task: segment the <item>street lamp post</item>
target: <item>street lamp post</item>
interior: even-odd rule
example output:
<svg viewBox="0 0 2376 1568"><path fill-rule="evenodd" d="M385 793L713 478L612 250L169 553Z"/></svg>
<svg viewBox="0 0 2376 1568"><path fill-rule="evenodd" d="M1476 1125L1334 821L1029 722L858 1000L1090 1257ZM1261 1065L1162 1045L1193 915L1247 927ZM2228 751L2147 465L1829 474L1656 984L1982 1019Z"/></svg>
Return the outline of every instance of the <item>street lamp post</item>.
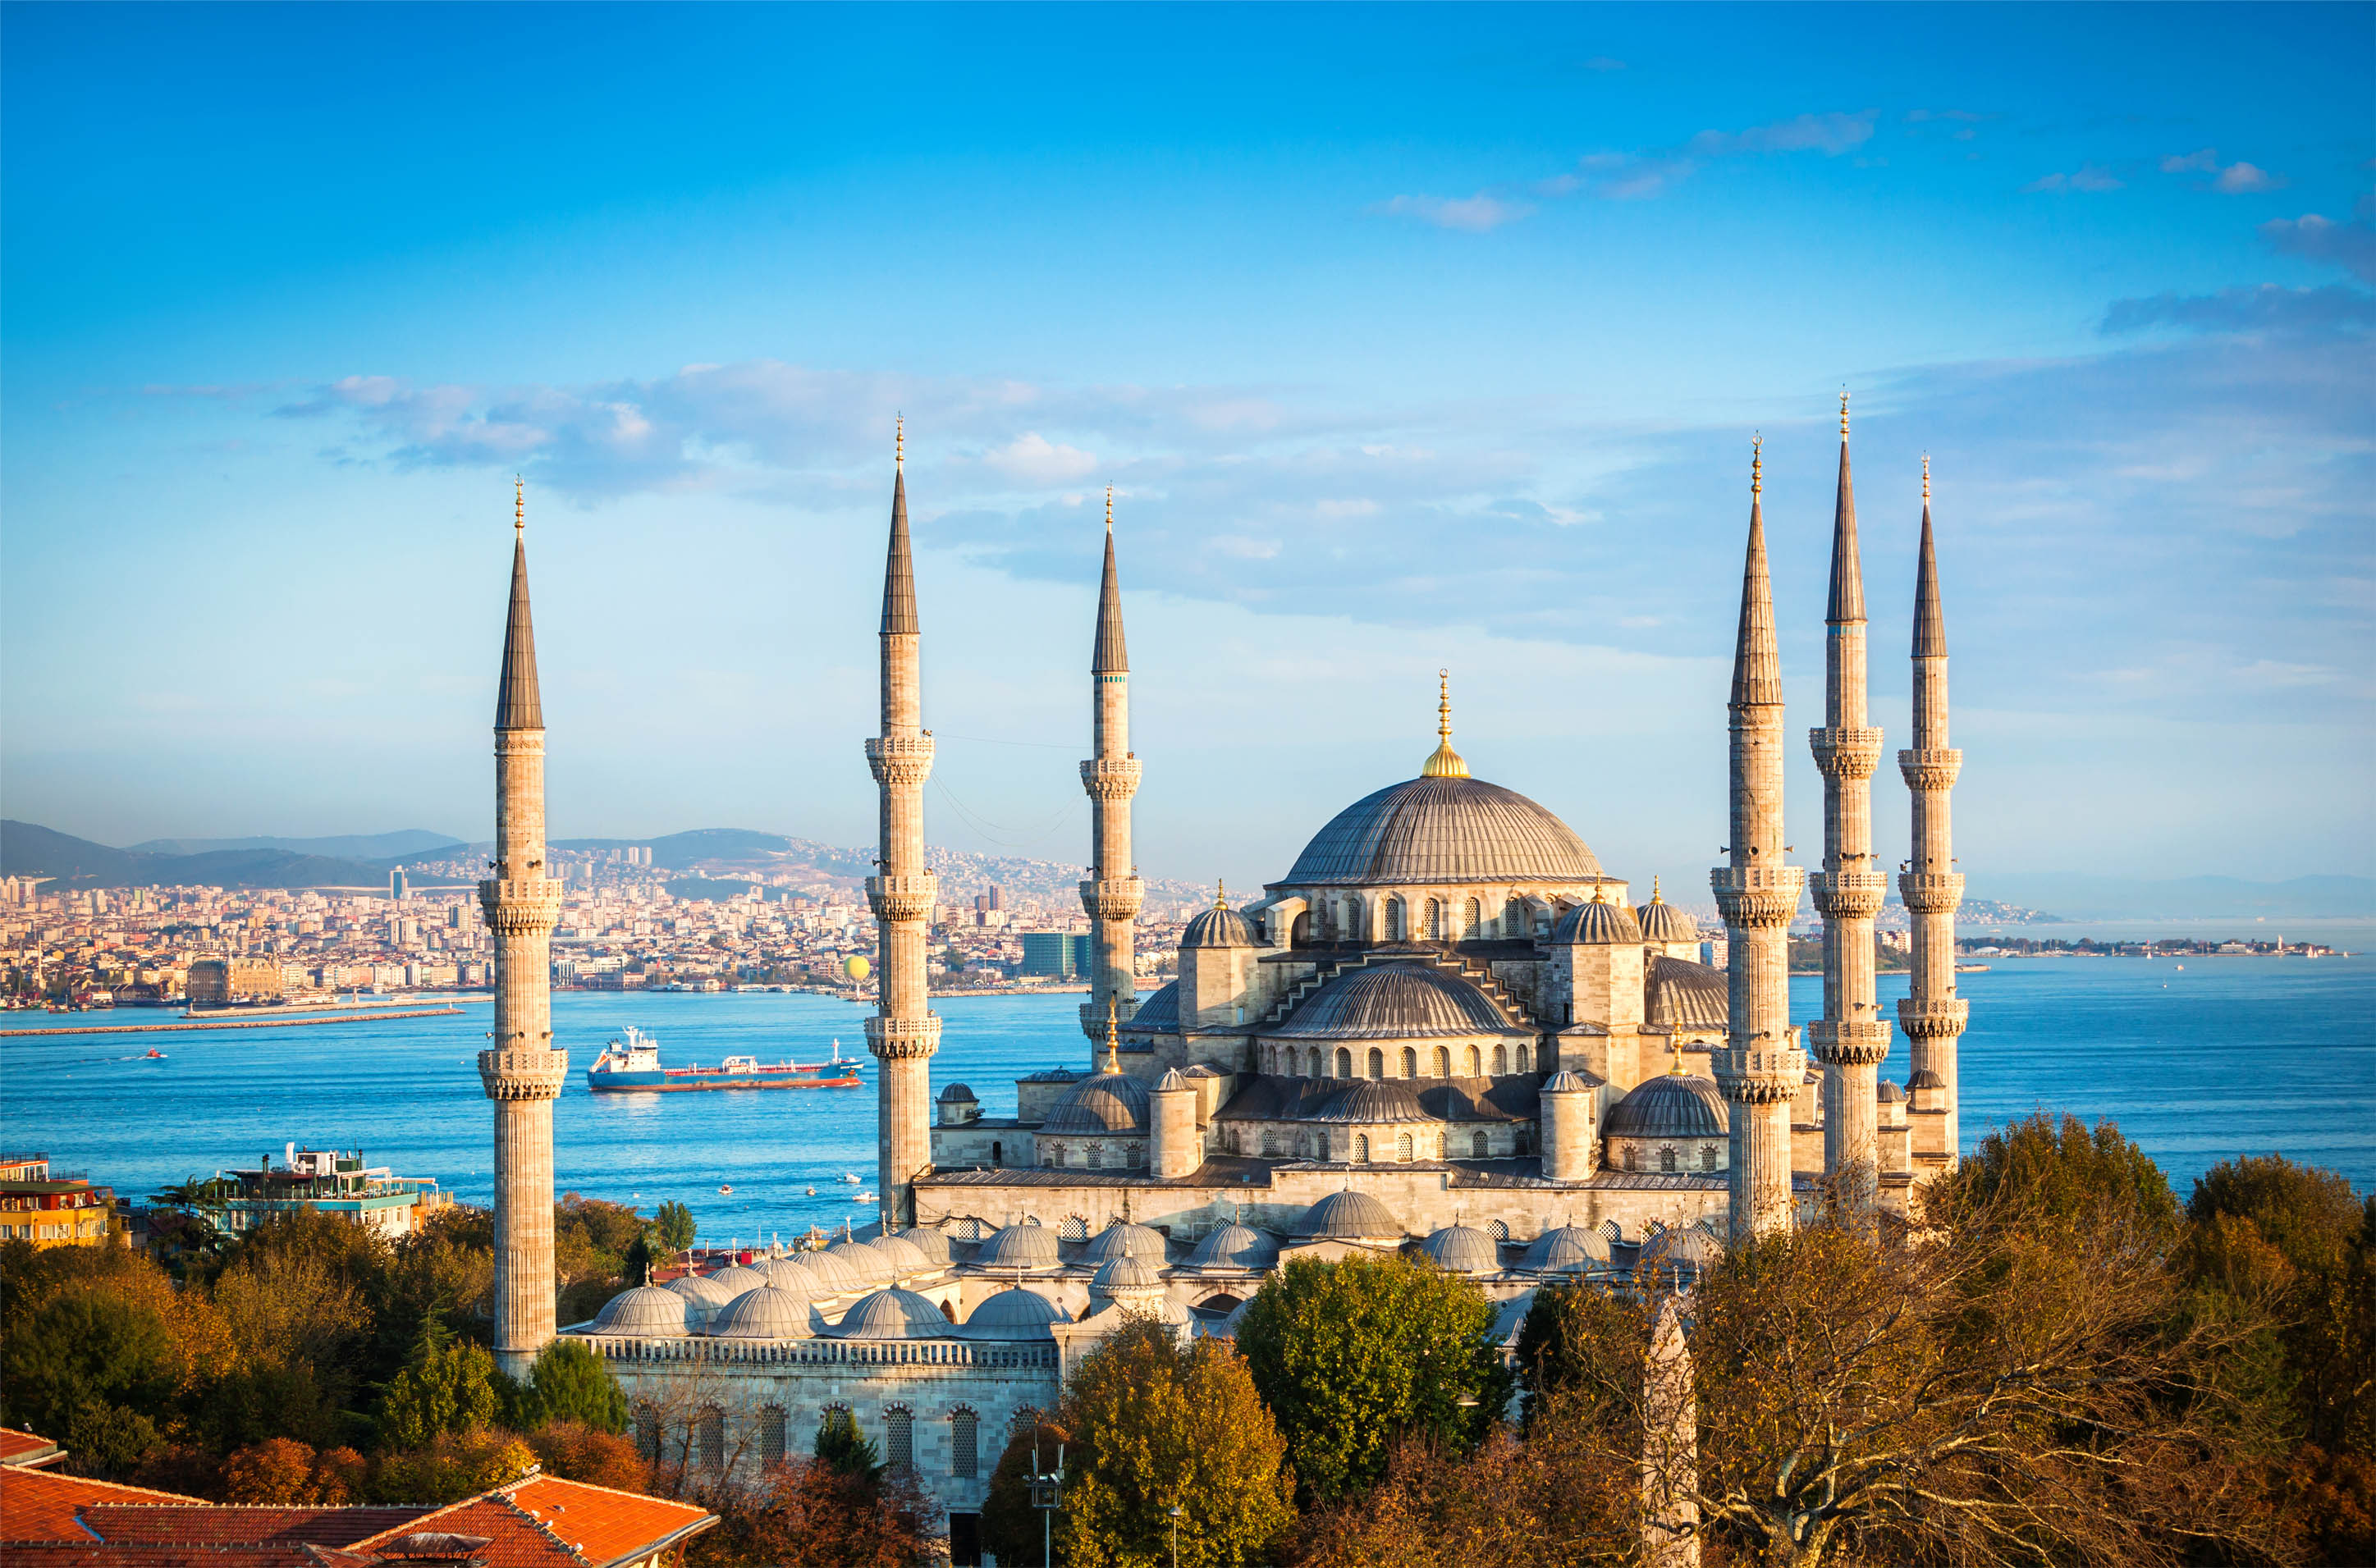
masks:
<svg viewBox="0 0 2376 1568"><path fill-rule="evenodd" d="M1169 1510L1171 1530L1170 1568L1178 1568L1178 1536L1179 1525L1184 1510L1176 1503Z"/></svg>

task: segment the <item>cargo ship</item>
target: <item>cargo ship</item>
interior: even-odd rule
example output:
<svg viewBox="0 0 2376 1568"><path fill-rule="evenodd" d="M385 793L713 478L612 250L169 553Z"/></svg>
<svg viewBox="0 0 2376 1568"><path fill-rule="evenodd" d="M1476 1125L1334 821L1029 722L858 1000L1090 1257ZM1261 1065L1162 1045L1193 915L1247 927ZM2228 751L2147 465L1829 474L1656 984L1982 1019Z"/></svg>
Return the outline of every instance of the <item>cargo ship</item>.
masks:
<svg viewBox="0 0 2376 1568"><path fill-rule="evenodd" d="M612 1039L588 1071L588 1088L597 1091L663 1092L712 1089L861 1087L860 1062L841 1056L837 1039L830 1060L810 1064L789 1061L767 1065L748 1055L728 1056L719 1066L662 1067L657 1040L632 1026L624 1029L624 1039Z"/></svg>

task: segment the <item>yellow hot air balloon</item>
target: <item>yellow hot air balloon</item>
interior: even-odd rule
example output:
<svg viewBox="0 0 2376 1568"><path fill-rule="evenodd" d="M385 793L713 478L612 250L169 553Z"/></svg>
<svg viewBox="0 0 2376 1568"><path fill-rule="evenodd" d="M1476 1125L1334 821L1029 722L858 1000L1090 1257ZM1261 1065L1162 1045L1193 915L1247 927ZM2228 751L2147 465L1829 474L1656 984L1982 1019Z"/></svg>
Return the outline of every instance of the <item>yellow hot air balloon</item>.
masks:
<svg viewBox="0 0 2376 1568"><path fill-rule="evenodd" d="M855 981L863 981L871 972L870 961L862 956L852 956L847 959L844 966L845 971L849 978Z"/></svg>

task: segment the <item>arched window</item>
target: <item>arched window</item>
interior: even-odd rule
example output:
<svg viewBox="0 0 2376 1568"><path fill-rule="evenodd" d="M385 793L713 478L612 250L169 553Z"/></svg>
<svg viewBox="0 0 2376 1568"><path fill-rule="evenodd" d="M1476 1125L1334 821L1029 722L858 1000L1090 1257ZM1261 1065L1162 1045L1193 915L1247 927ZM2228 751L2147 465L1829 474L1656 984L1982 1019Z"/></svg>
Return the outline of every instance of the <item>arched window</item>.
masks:
<svg viewBox="0 0 2376 1568"><path fill-rule="evenodd" d="M1265 1127L1262 1136L1262 1154L1267 1158L1277 1158L1279 1151L1278 1138L1276 1129Z"/></svg>
<svg viewBox="0 0 2376 1568"><path fill-rule="evenodd" d="M1521 1043L1515 1049L1515 1069L1521 1073L1530 1071L1530 1050L1527 1044Z"/></svg>
<svg viewBox="0 0 2376 1568"><path fill-rule="evenodd" d="M994 1169L1003 1165L1003 1142L994 1139L991 1146L992 1162Z"/></svg>
<svg viewBox="0 0 2376 1568"><path fill-rule="evenodd" d="M1623 1168L1630 1172L1637 1169L1637 1150L1628 1147L1624 1152Z"/></svg>
<svg viewBox="0 0 2376 1568"><path fill-rule="evenodd" d="M1490 1150L1489 1135L1481 1130L1473 1134L1471 1144L1471 1154L1473 1158L1483 1159L1489 1158Z"/></svg>
<svg viewBox="0 0 2376 1568"><path fill-rule="evenodd" d="M885 1463L896 1468L913 1468L914 1456L912 1411L903 1406L894 1406L885 1412Z"/></svg>
<svg viewBox="0 0 2376 1568"><path fill-rule="evenodd" d="M1674 1173L1677 1169L1676 1151L1670 1147L1664 1147L1659 1152L1659 1159L1660 1170L1665 1173Z"/></svg>
<svg viewBox="0 0 2376 1568"><path fill-rule="evenodd" d="M1466 1063L1467 1075L1473 1077L1480 1075L1481 1062L1479 1048L1471 1044L1466 1051Z"/></svg>
<svg viewBox="0 0 2376 1568"><path fill-rule="evenodd" d="M1341 1079L1349 1079L1353 1075L1351 1054L1348 1048L1339 1048L1336 1052L1336 1075Z"/></svg>
<svg viewBox="0 0 2376 1568"><path fill-rule="evenodd" d="M1519 1125L1514 1131L1514 1153L1519 1157L1526 1157L1533 1152L1533 1140L1529 1128L1524 1125Z"/></svg>
<svg viewBox="0 0 2376 1568"><path fill-rule="evenodd" d="M1713 1172L1717 1168L1717 1152L1714 1144L1703 1146L1701 1153L1701 1168L1703 1171Z"/></svg>
<svg viewBox="0 0 2376 1568"><path fill-rule="evenodd" d="M977 1476L979 1468L979 1415L972 1409L961 1407L951 1414L951 1474L959 1479L971 1479Z"/></svg>
<svg viewBox="0 0 2376 1568"><path fill-rule="evenodd" d="M1419 1060L1417 1049L1407 1047L1402 1050L1402 1075L1406 1078L1416 1078L1419 1075Z"/></svg>
<svg viewBox="0 0 2376 1568"><path fill-rule="evenodd" d="M1372 1048L1368 1052L1368 1076L1373 1080L1382 1079L1384 1075L1384 1061L1383 1050L1379 1048Z"/></svg>
<svg viewBox="0 0 2376 1568"><path fill-rule="evenodd" d="M711 1471L722 1470L725 1463L725 1424L722 1411L713 1406L705 1408L696 1413L692 1423L694 1431L695 1462L699 1468Z"/></svg>
<svg viewBox="0 0 2376 1568"><path fill-rule="evenodd" d="M1413 1138L1408 1134L1401 1134L1396 1136L1396 1161L1407 1163L1412 1161L1414 1151Z"/></svg>
<svg viewBox="0 0 2376 1568"><path fill-rule="evenodd" d="M758 1416L760 1458L763 1466L776 1467L784 1464L787 1449L787 1414L782 1407L771 1404L761 1408Z"/></svg>
<svg viewBox="0 0 2376 1568"><path fill-rule="evenodd" d="M1407 938L1406 908L1400 896L1391 896L1386 902L1386 926L1385 934L1388 941L1401 941Z"/></svg>
<svg viewBox="0 0 2376 1568"><path fill-rule="evenodd" d="M1508 1070L1507 1051L1505 1046L1498 1044L1493 1048L1492 1065L1493 1073L1497 1075L1505 1074Z"/></svg>
<svg viewBox="0 0 2376 1568"><path fill-rule="evenodd" d="M1306 946L1311 943L1313 923L1310 911L1297 914L1290 927L1290 944L1296 946Z"/></svg>
<svg viewBox="0 0 2376 1568"><path fill-rule="evenodd" d="M1482 921L1481 906L1479 900L1472 898L1467 901L1462 935L1472 939L1478 935Z"/></svg>
<svg viewBox="0 0 2376 1568"><path fill-rule="evenodd" d="M1362 939L1364 932L1363 904L1357 898L1348 897L1344 903L1343 930L1344 940L1357 942Z"/></svg>
<svg viewBox="0 0 2376 1568"><path fill-rule="evenodd" d="M1427 901L1424 909L1424 932L1431 940L1442 940L1445 934L1443 905L1440 900L1432 898Z"/></svg>
<svg viewBox="0 0 2376 1568"><path fill-rule="evenodd" d="M1050 1147L1048 1162L1051 1167L1060 1169L1064 1168L1066 1161L1066 1151L1063 1146L1056 1145Z"/></svg>
<svg viewBox="0 0 2376 1568"><path fill-rule="evenodd" d="M1356 1163L1367 1163L1370 1158L1370 1143L1367 1134L1356 1134L1353 1141L1353 1158Z"/></svg>
<svg viewBox="0 0 2376 1568"><path fill-rule="evenodd" d="M1086 1241L1089 1236L1088 1222L1085 1217L1078 1215L1070 1215L1063 1222L1060 1229L1061 1239L1067 1241Z"/></svg>
<svg viewBox="0 0 2376 1568"><path fill-rule="evenodd" d="M647 1462L656 1462L659 1457L661 1423L657 1408L647 1402L637 1404L634 1410L635 1442L637 1454Z"/></svg>
<svg viewBox="0 0 2376 1568"><path fill-rule="evenodd" d="M1506 901L1502 919L1502 935L1506 939L1515 939L1525 934L1527 928L1524 903L1514 896Z"/></svg>
<svg viewBox="0 0 2376 1568"><path fill-rule="evenodd" d="M1094 1143L1087 1146L1085 1157L1085 1164L1089 1169L1094 1170L1102 1169L1102 1150L1100 1146Z"/></svg>
<svg viewBox="0 0 2376 1568"><path fill-rule="evenodd" d="M1439 1078L1449 1077L1451 1074L1451 1061L1449 1050L1443 1047L1436 1047L1433 1052L1432 1068L1432 1075Z"/></svg>

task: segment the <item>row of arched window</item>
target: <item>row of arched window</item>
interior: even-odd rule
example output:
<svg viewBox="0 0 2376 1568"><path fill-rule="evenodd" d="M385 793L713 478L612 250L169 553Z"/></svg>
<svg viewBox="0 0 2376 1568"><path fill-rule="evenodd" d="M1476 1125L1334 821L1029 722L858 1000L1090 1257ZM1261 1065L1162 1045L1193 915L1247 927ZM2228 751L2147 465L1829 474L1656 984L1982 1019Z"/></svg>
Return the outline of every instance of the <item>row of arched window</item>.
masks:
<svg viewBox="0 0 2376 1568"><path fill-rule="evenodd" d="M683 1428L683 1457L692 1467L711 1473L724 1470L729 1464L725 1412L714 1404L695 1411ZM974 1479L980 1472L980 1416L971 1408L960 1405L947 1412L951 1477ZM894 1404L884 1410L878 1449L886 1466L914 1467L916 1413L906 1404ZM782 1466L788 1455L788 1414L781 1406L769 1404L754 1411L751 1433L760 1464L766 1467ZM664 1422L659 1410L647 1401L634 1408L636 1452L648 1462L663 1458ZM829 1404L819 1411L818 1431L821 1435L828 1422L849 1412L846 1405Z"/></svg>
<svg viewBox="0 0 2376 1568"><path fill-rule="evenodd" d="M1489 1057L1478 1045L1456 1048L1437 1046L1423 1059L1419 1048L1404 1047L1393 1057L1383 1048L1370 1048L1362 1063L1370 1079L1385 1079L1390 1065L1400 1068L1394 1075L1412 1080L1424 1075L1439 1078L1454 1077L1455 1066L1467 1077L1483 1075ZM1357 1063L1352 1049L1339 1047L1331 1055L1324 1046L1305 1048L1273 1043L1264 1046L1265 1071L1276 1075L1353 1078ZM1526 1041L1513 1046L1497 1042L1490 1052L1491 1072L1495 1075L1532 1072L1533 1051Z"/></svg>
<svg viewBox="0 0 2376 1568"><path fill-rule="evenodd" d="M1111 1169L1123 1170L1142 1168L1146 1164L1147 1155L1144 1145L1136 1142L1121 1142L1111 1147L1094 1140L1079 1149L1082 1169L1092 1170ZM1067 1169L1075 1149L1063 1143L1043 1143L1040 1148L1046 1168Z"/></svg>
<svg viewBox="0 0 2376 1568"><path fill-rule="evenodd" d="M1491 1158L1491 1139L1485 1131L1473 1131L1463 1139L1457 1133L1424 1130L1418 1132L1394 1134L1391 1158L1396 1162L1452 1158L1455 1147L1464 1147L1468 1158ZM1326 1135L1315 1129L1265 1125L1260 1136L1260 1154L1265 1158L1329 1158ZM1373 1145L1370 1134L1355 1134L1349 1147L1349 1158L1356 1163L1373 1163L1373 1147L1378 1158L1384 1158L1387 1145ZM1240 1148L1243 1128L1233 1122L1223 1125L1223 1145L1233 1152L1252 1152ZM1527 1152L1528 1140L1523 1127L1516 1130L1515 1148L1520 1155Z"/></svg>
<svg viewBox="0 0 2376 1568"><path fill-rule="evenodd" d="M1509 897L1495 920L1490 921L1479 898L1459 900L1431 897L1413 904L1396 894L1388 896L1377 906L1376 921L1379 939L1389 942L1412 940L1450 941L1548 936L1553 918L1550 905ZM1357 895L1320 898L1309 915L1320 941L1360 942L1369 940L1372 922L1369 902Z"/></svg>
<svg viewBox="0 0 2376 1568"><path fill-rule="evenodd" d="M1673 1146L1664 1146L1657 1151L1657 1170L1663 1173L1675 1173L1684 1169L1688 1156L1680 1154ZM1704 1173L1717 1170L1718 1154L1715 1143L1702 1145L1700 1152L1699 1170ZM1622 1153L1622 1168L1630 1171L1638 1170L1639 1149L1628 1146Z"/></svg>

